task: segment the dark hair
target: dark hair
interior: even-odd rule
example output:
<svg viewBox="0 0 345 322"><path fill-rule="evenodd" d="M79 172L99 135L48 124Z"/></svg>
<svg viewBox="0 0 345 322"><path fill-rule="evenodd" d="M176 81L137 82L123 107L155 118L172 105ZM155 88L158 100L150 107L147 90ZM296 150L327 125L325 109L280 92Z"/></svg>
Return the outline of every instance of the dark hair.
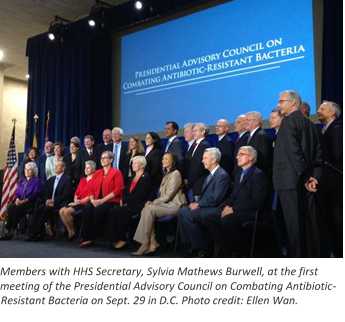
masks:
<svg viewBox="0 0 345 322"><path fill-rule="evenodd" d="M178 132L179 128L178 124L174 121L167 121L166 124L167 125L171 124L174 130L176 130L176 134Z"/></svg>
<svg viewBox="0 0 345 322"><path fill-rule="evenodd" d="M31 151L35 151L36 156L35 161L39 156L39 152L37 148L35 147L30 147L25 157L24 161L25 163L30 161L32 159L29 159L29 154Z"/></svg>
<svg viewBox="0 0 345 322"><path fill-rule="evenodd" d="M74 141L70 141L70 144L72 144L79 149L80 149L80 144L79 143Z"/></svg>
<svg viewBox="0 0 345 322"><path fill-rule="evenodd" d="M172 165L170 171L171 172L175 170L176 170L176 166L177 160L176 156L170 152L165 152L162 157L162 160L165 155L170 155L172 159ZM169 173L167 172L163 173L165 174Z"/></svg>
<svg viewBox="0 0 345 322"><path fill-rule="evenodd" d="M146 135L148 134L152 137L153 141L153 145L155 149L156 148L160 149L161 147L161 139L159 135L157 134L159 133L153 132L147 132Z"/></svg>
<svg viewBox="0 0 345 322"><path fill-rule="evenodd" d="M61 150L61 154L63 157L64 153L64 144L61 142L55 142L54 145L54 149L55 147L56 146L60 146Z"/></svg>
<svg viewBox="0 0 345 322"><path fill-rule="evenodd" d="M94 142L95 141L93 136L89 134L84 136L84 140L87 139L89 139Z"/></svg>

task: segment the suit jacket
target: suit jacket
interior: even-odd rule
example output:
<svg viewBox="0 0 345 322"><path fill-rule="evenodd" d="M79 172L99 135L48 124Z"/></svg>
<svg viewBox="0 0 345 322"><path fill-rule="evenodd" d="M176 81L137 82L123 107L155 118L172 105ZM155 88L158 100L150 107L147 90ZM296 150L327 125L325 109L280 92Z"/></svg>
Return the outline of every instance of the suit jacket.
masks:
<svg viewBox="0 0 345 322"><path fill-rule="evenodd" d="M42 181L45 182L47 180L46 173L46 163L47 157L45 153L43 153L39 158L37 164L39 168L38 174Z"/></svg>
<svg viewBox="0 0 345 322"><path fill-rule="evenodd" d="M311 121L303 116L304 115L298 110L283 118L276 140L274 151L273 174L273 181L275 190L285 190L292 189L296 190L298 186L311 176L320 178L321 170L321 149L319 139L315 127Z"/></svg>
<svg viewBox="0 0 345 322"><path fill-rule="evenodd" d="M128 145L124 142L122 140L121 145L120 156L119 165L119 169L122 173L125 179L127 177L129 165L127 152L128 150ZM109 151L113 152L114 144L113 142L106 147L110 150Z"/></svg>
<svg viewBox="0 0 345 322"><path fill-rule="evenodd" d="M205 181L202 187L200 198L198 202L200 208L218 207L223 201L229 189L230 178L227 172L223 168L219 167L215 172L210 180Z"/></svg>
<svg viewBox="0 0 345 322"><path fill-rule="evenodd" d="M339 192L341 188L342 182L342 175L332 168L333 167L337 168L338 170L342 171L343 167L343 157L342 153L343 147L343 127L342 120L334 120L329 126L326 130L321 136L321 143L323 164L322 179L321 184L325 189L329 191L333 191L338 194L341 199Z"/></svg>
<svg viewBox="0 0 345 322"><path fill-rule="evenodd" d="M146 165L145 171L150 175L152 182L153 188L154 186L157 190L160 185L162 178L163 175L162 170L162 152L159 148L154 148L146 155L147 167Z"/></svg>
<svg viewBox="0 0 345 322"><path fill-rule="evenodd" d="M149 199L151 192L152 187L151 182L150 176L145 172L138 181L134 189L130 193L130 188L132 180L127 184L124 191L123 200L123 204L127 206L129 210L133 213L140 213L145 204Z"/></svg>
<svg viewBox="0 0 345 322"><path fill-rule="evenodd" d="M203 154L205 150L211 146L204 138L198 145L194 153L192 148L186 153L185 166L185 177L188 181L187 188L192 190L194 195L200 195L201 193L203 182L208 172L205 168L202 162Z"/></svg>
<svg viewBox="0 0 345 322"><path fill-rule="evenodd" d="M216 146L220 151L222 155L220 161L220 165L230 176L232 172L234 165L234 151L235 147L234 143L227 134L221 140L217 142Z"/></svg>
<svg viewBox="0 0 345 322"><path fill-rule="evenodd" d="M80 151L79 151L75 160L73 161L70 153L65 156L64 156L63 160L65 163L65 173L70 177L74 190L76 189L79 183L80 179L84 174L84 164Z"/></svg>
<svg viewBox="0 0 345 322"><path fill-rule="evenodd" d="M176 137L171 143L168 148L167 152L169 152L173 154L175 156L177 164L176 165L178 169L182 172L183 171L184 155L183 151L184 151L182 144L182 143L178 137Z"/></svg>
<svg viewBox="0 0 345 322"><path fill-rule="evenodd" d="M80 152L84 167L85 169L85 161L93 160L97 165L98 159L98 153L95 147L94 147L92 152L90 155L88 152L86 149L86 148L81 149Z"/></svg>
<svg viewBox="0 0 345 322"><path fill-rule="evenodd" d="M233 178L237 175L236 174L240 169L237 165L237 160L236 158L240 147L247 145L248 138L249 136L249 132L245 132L240 138L238 137L234 144L234 152L233 156L234 162L234 166L232 174L232 178Z"/></svg>
<svg viewBox="0 0 345 322"><path fill-rule="evenodd" d="M273 160L273 143L271 139L265 132L263 129L260 128L255 131L247 144L244 144L251 146L256 149L257 153L257 159L256 166L262 170L268 176L266 177L271 177Z"/></svg>
<svg viewBox="0 0 345 322"><path fill-rule="evenodd" d="M183 192L183 186L182 177L178 169L176 169L164 175L160 186L159 193L159 197L153 201L153 205L158 205L166 207L172 207L176 208L186 204L187 203L186 198Z"/></svg>
<svg viewBox="0 0 345 322"><path fill-rule="evenodd" d="M234 184L234 188L229 198L226 199L223 206L228 205L232 207L234 211L234 215L238 216L242 222L253 220L256 212L263 208L267 195L267 180L265 175L262 170L261 170L255 166L251 167L243 178L240 183L240 179L242 171L239 171L236 175Z"/></svg>
<svg viewBox="0 0 345 322"><path fill-rule="evenodd" d="M65 206L72 201L73 201L73 190L71 181L70 177L65 174L63 174L60 179L56 188L55 194L54 197L54 207L55 209L59 209ZM47 200L52 198L53 194L54 183L55 181L56 176L53 176L45 183L44 188L44 202Z"/></svg>

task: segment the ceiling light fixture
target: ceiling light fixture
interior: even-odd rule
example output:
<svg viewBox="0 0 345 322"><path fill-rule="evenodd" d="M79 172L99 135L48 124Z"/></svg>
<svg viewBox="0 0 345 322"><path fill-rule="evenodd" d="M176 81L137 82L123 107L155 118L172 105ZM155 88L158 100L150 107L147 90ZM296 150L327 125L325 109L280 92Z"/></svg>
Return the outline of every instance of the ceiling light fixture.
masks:
<svg viewBox="0 0 345 322"><path fill-rule="evenodd" d="M92 28L96 27L97 24L101 26L103 29L105 21L105 12L109 9L113 8L113 6L112 5L100 0L96 0L90 11L88 21L88 25Z"/></svg>
<svg viewBox="0 0 345 322"><path fill-rule="evenodd" d="M53 21L50 24L48 32L48 36L49 40L53 41L57 38L60 38L61 42L63 40L62 36L63 32L67 29L67 25L72 22L71 21L66 19L59 16L55 16Z"/></svg>

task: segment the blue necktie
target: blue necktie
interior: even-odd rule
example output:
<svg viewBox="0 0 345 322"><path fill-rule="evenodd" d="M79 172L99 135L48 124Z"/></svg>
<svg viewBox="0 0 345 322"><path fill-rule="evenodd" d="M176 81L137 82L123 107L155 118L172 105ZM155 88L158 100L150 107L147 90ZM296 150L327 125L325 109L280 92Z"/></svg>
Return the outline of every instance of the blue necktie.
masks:
<svg viewBox="0 0 345 322"><path fill-rule="evenodd" d="M53 189L52 200L54 200L56 189L57 188L60 177L56 176L54 183Z"/></svg>
<svg viewBox="0 0 345 322"><path fill-rule="evenodd" d="M114 168L118 168L118 150L119 144L116 143L114 146L114 157L113 166Z"/></svg>

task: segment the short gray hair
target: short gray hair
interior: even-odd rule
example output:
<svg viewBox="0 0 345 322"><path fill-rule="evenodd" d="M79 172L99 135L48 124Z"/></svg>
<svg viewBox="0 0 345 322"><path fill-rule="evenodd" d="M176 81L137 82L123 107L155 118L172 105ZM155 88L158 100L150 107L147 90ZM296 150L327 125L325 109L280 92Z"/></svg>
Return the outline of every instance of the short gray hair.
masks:
<svg viewBox="0 0 345 322"><path fill-rule="evenodd" d="M262 115L260 112L254 111L249 111L251 112L247 112L246 115L247 117L250 116L254 117L262 127L263 124L263 120Z"/></svg>
<svg viewBox="0 0 345 322"><path fill-rule="evenodd" d="M197 126L201 128L202 131L203 129L204 133L205 137L208 133L208 128L205 123L199 122L197 124L196 122L193 126L193 128Z"/></svg>
<svg viewBox="0 0 345 322"><path fill-rule="evenodd" d="M220 162L221 156L221 152L218 148L214 147L210 148L205 149L204 153L208 153L212 154L214 158L217 162L218 163Z"/></svg>
<svg viewBox="0 0 345 322"><path fill-rule="evenodd" d="M230 128L230 124L228 120L224 118L222 118L218 120L217 123L220 122L221 122L225 123L228 128Z"/></svg>
<svg viewBox="0 0 345 322"><path fill-rule="evenodd" d="M112 151L111 151L105 150L107 151L102 152L101 156L105 155L106 154L110 159L114 159L114 155Z"/></svg>
<svg viewBox="0 0 345 322"><path fill-rule="evenodd" d="M96 163L92 160L89 160L85 161L85 168L87 164L88 165L94 170L96 169Z"/></svg>
<svg viewBox="0 0 345 322"><path fill-rule="evenodd" d="M25 168L31 169L33 171L34 175L34 176L38 176L38 168L36 163L34 162L29 162L25 164Z"/></svg>
<svg viewBox="0 0 345 322"><path fill-rule="evenodd" d="M59 160L55 162L55 165L60 163L61 164L62 164L65 169L66 165L64 161L63 160Z"/></svg>
<svg viewBox="0 0 345 322"><path fill-rule="evenodd" d="M340 106L336 103L332 101L328 101L324 100L322 104L328 104L334 112L336 116L337 119L341 114L341 111Z"/></svg>
<svg viewBox="0 0 345 322"><path fill-rule="evenodd" d="M195 125L192 123L186 123L183 128L186 129L191 127L191 128Z"/></svg>
<svg viewBox="0 0 345 322"><path fill-rule="evenodd" d="M287 94L288 94L289 98L290 101L294 101L296 104L297 108L300 108L302 101L301 97L297 91L293 90L286 90L282 92L281 91L280 95Z"/></svg>
<svg viewBox="0 0 345 322"><path fill-rule="evenodd" d="M124 132L122 128L118 127L114 127L112 130L112 133L117 131L118 133L119 131L120 135L124 135Z"/></svg>
<svg viewBox="0 0 345 322"><path fill-rule="evenodd" d="M256 163L257 159L257 152L255 148L251 146L242 146L238 149L241 150L245 150L252 156L253 160L253 164Z"/></svg>
<svg viewBox="0 0 345 322"><path fill-rule="evenodd" d="M137 161L142 165L142 168L145 168L147 164L147 161L145 157L143 156L139 156L141 155L137 156L136 156L132 158L132 162Z"/></svg>

